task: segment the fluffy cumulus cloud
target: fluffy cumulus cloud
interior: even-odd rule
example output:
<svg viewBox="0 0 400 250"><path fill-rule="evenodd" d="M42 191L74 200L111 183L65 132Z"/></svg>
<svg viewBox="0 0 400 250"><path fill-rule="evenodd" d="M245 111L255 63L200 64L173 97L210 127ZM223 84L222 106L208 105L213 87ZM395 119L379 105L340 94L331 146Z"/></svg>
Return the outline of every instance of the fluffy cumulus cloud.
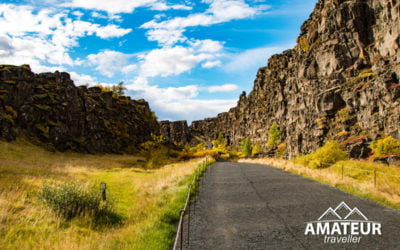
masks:
<svg viewBox="0 0 400 250"><path fill-rule="evenodd" d="M214 61L208 61L204 63L201 65L203 69L204 68L211 68L221 66L222 62L218 60Z"/></svg>
<svg viewBox="0 0 400 250"><path fill-rule="evenodd" d="M202 3L207 4L208 8L202 12L170 18L163 15L156 15L153 19L141 25L141 29L146 29L147 40L157 42L160 47L142 55L140 59L139 75L130 87L134 96L142 96L149 101L160 117L171 119L184 119L193 120L215 115L220 112L227 110L235 104L236 100L200 100L196 97L201 90L209 93L228 92L237 90L238 86L234 84L228 84L203 88L192 85L184 87L175 87L163 88L149 84L149 78L158 76L165 77L172 75L178 75L191 70L199 65L205 69L223 66L220 59L224 53L224 42L207 39L195 39L187 36L187 30L199 26L207 26L239 19L249 18L259 13L260 8L252 7L243 0L203 0Z"/></svg>
<svg viewBox="0 0 400 250"><path fill-rule="evenodd" d="M160 45L168 45L185 40L185 38L182 34L188 27L205 26L226 22L237 19L249 18L255 15L259 12L260 8L255 8L250 6L243 0L202 0L203 3L209 4L209 8L205 11L201 13L194 13L184 17L177 17L163 21L157 18L143 24L140 28L148 29L147 34L150 40L154 41L158 41ZM178 34L179 39L171 37L171 33Z"/></svg>
<svg viewBox="0 0 400 250"><path fill-rule="evenodd" d="M225 84L223 85L215 86L211 86L207 88L208 92L212 93L219 92L230 92L238 89L239 87L235 84Z"/></svg>
<svg viewBox="0 0 400 250"><path fill-rule="evenodd" d="M131 55L125 54L117 51L105 50L95 54L91 54L87 57L89 65L94 66L96 70L100 72L101 74L106 76L111 77L117 72L121 72L126 74L131 72L136 69L137 66L134 64L129 64L128 60L133 56Z"/></svg>
<svg viewBox="0 0 400 250"><path fill-rule="evenodd" d="M156 110L157 114L161 119L178 120L186 119L190 122L194 120L202 119L209 116L214 116L221 112L226 111L235 105L237 100L236 99L222 100L215 99L211 100L202 100L196 99L200 90L199 86L191 85L180 87L174 87L162 88L158 86L152 86L148 85L145 79L136 79L135 83L128 85L129 92L133 97L140 98L144 98L149 102L152 109Z"/></svg>
<svg viewBox="0 0 400 250"><path fill-rule="evenodd" d="M63 6L70 7L88 9L103 11L114 14L115 13L132 13L136 9L140 7L146 7L150 8L154 10L163 11L171 9L180 10L190 10L191 8L190 6L182 5L168 5L165 1L161 0L111 0L113 1L107 0L73 0L67 2L63 4Z"/></svg>
<svg viewBox="0 0 400 250"><path fill-rule="evenodd" d="M8 4L0 4L0 28L3 36L0 37L0 52L2 55L0 59L0 63L25 64L30 64L35 71L40 71L52 69L58 69L63 70L65 65L72 66L81 64L81 61L72 59L69 53L70 49L79 45L77 39L89 35L95 35L103 39L115 37L120 37L130 32L132 29L124 29L112 24L102 26L98 24L79 20L74 20L70 18L67 11L63 10L43 9L39 11L35 11L33 7Z"/></svg>
<svg viewBox="0 0 400 250"><path fill-rule="evenodd" d="M88 84L89 85L94 85L92 84L96 83L96 78L95 80L92 76L84 74L80 74L75 72L69 72L70 75L72 80L74 81L75 85L84 85Z"/></svg>
<svg viewBox="0 0 400 250"><path fill-rule="evenodd" d="M69 70L72 78L77 85L99 83L98 79L108 81L120 73L133 80L127 93L136 98L145 98L160 118L193 120L215 115L226 110L235 105L236 99L222 100L203 100L199 98L212 93L225 93L238 90L238 86L234 84L215 86L194 85L161 87L151 82L160 77L174 77L199 69L205 72L213 67L215 71L222 69L228 70L243 69L243 65L255 62L255 58L261 58L260 52L270 52L266 50L247 51L237 56L231 56L232 61L225 66L226 58L225 42L207 39L207 34L198 35L194 30L199 26L208 26L236 20L250 18L262 12L264 7L251 1L241 0L206 0L196 1L141 0L44 0L40 4L29 0L32 5L0 4L0 63L13 64L30 64L33 70L37 72L60 70L61 71ZM128 23L123 21L124 17L145 9L149 10L153 17L147 16L139 27L122 27ZM150 49L144 52L140 46L136 51L133 45L140 44L140 38L132 43L131 36L124 36L141 28L136 34L145 35L150 45ZM94 43L100 39L107 40L100 43ZM90 67L95 69L91 71L86 70ZM111 44L108 48L102 44ZM172 2L179 2L183 4L176 4ZM129 50L124 48L130 45ZM265 53L262 58L266 59Z"/></svg>
<svg viewBox="0 0 400 250"><path fill-rule="evenodd" d="M151 77L160 76L165 77L171 75L177 75L190 70L194 67L199 63L205 60L214 57L210 54L201 52L189 47L176 46L171 48L167 47L153 50L146 54L142 56L143 63L141 64L140 71L140 75L144 77Z"/></svg>

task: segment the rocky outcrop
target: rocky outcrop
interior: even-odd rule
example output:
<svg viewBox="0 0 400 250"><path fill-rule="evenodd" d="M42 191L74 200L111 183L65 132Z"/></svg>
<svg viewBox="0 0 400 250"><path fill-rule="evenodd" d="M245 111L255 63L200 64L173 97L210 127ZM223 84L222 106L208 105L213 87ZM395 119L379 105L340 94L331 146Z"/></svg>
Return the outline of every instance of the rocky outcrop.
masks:
<svg viewBox="0 0 400 250"><path fill-rule="evenodd" d="M160 124L161 134L167 142L177 146L183 146L188 143L191 139L191 134L188 126L186 121L171 121L165 120L167 121L161 121Z"/></svg>
<svg viewBox="0 0 400 250"><path fill-rule="evenodd" d="M320 0L309 18L302 26L296 47L270 58L267 66L259 69L251 94L243 93L240 97L237 106L213 118L192 122L191 129L200 132L210 139L215 139L221 131L230 145L238 145L243 138L248 137L255 143L265 145L268 139L268 129L274 123L278 124L281 132L281 142L285 143L289 156L313 151L329 139L336 139L342 142L373 138L385 134L400 138L400 87L399 83L400 73L400 0ZM358 148L354 154L364 155L364 151Z"/></svg>
<svg viewBox="0 0 400 250"><path fill-rule="evenodd" d="M128 97L114 97L112 92L104 92L98 87L87 88L82 86L76 87L68 74L58 72L52 73L34 74L28 66L15 66L1 65L0 70L0 137L9 140L13 140L22 135L34 141L49 145L57 150L64 151L68 150L81 152L98 153L119 153L128 151L136 147L142 142L150 140L152 133L159 134L159 126L154 115L149 108L148 103L142 100L132 100Z"/></svg>

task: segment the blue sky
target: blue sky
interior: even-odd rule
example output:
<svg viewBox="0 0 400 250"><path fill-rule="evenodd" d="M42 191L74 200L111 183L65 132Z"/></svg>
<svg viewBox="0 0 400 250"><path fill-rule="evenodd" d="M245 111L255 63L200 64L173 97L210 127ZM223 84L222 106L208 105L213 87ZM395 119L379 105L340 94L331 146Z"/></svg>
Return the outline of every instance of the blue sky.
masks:
<svg viewBox="0 0 400 250"><path fill-rule="evenodd" d="M318 0L112 0L16 0L10 1L0 0L0 64L30 64L33 71L38 73L58 70L69 72L76 84L111 85L123 81L129 90L125 93L136 99L144 98L149 102L152 109L160 119L180 120L185 119L189 121L211 117L236 105L238 97L242 91L250 92L258 68L266 65L267 60L271 55L293 47L301 25L308 17Z"/></svg>

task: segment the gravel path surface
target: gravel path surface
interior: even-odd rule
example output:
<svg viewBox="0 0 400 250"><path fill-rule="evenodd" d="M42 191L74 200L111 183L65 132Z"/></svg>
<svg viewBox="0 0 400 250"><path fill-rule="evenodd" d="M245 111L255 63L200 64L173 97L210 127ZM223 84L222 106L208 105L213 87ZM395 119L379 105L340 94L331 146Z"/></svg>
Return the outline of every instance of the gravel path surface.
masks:
<svg viewBox="0 0 400 250"><path fill-rule="evenodd" d="M185 249L400 249L400 211L388 208L371 201L348 194L326 185L269 166L244 163L219 162L212 165L205 176L197 201L194 206L195 210L194 215L192 206L190 238L190 245L185 245ZM329 207L335 208L343 201L351 208L357 207L370 221L380 222L382 226L382 235L363 235L359 243L324 243L324 235L312 236L304 234L308 222L317 220ZM185 241L187 232L187 218L184 225Z"/></svg>

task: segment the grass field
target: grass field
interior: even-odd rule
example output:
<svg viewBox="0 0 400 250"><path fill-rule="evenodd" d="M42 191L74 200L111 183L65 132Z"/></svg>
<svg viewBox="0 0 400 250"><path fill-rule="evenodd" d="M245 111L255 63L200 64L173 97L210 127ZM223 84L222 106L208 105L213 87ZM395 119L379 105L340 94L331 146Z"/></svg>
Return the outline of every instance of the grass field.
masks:
<svg viewBox="0 0 400 250"><path fill-rule="evenodd" d="M340 161L328 168L314 169L295 162L281 159L269 158L261 158L257 159L243 159L239 161L270 165L297 174L304 176L335 187L349 193L373 200L393 208L400 209L400 168L393 166L352 160ZM374 172L376 169L376 188L374 182ZM342 176L342 165L343 167L343 179ZM398 177L392 176L393 175L398 175Z"/></svg>
<svg viewBox="0 0 400 250"><path fill-rule="evenodd" d="M12 143L0 142L0 248L5 249L168 249L172 243L175 231L174 223L179 217L179 211L182 207L187 193L187 185L191 180L195 170L201 160L195 160L168 165L158 169L147 170L137 167L143 165L142 157L123 155L85 155L73 153L52 153L23 141L18 141ZM45 181L67 182L71 181L88 186L98 185L101 181L107 183L108 196L113 200L116 206L116 211L123 219L121 224L96 227L87 218L77 217L70 220L63 219L57 216L37 198L37 194Z"/></svg>

